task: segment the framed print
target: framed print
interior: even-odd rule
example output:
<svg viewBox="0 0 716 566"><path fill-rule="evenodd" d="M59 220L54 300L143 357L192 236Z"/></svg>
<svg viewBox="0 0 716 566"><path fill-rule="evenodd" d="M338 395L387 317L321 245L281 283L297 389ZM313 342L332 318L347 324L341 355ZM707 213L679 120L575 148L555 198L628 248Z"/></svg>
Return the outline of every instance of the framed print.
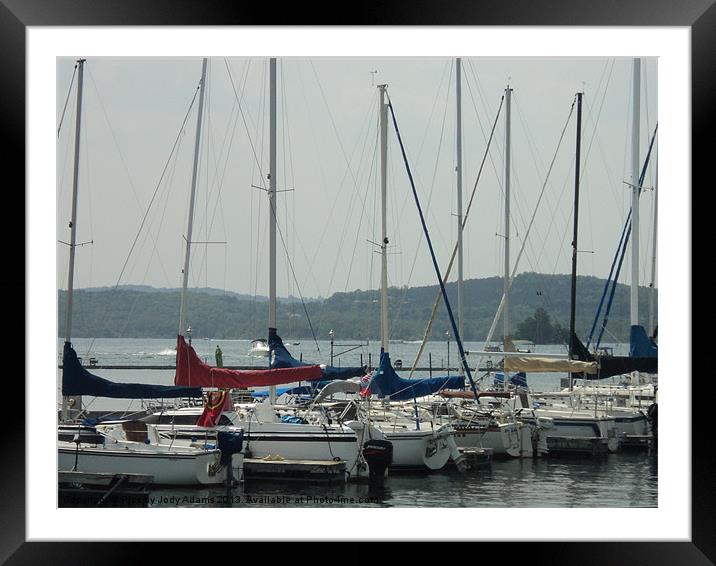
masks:
<svg viewBox="0 0 716 566"><path fill-rule="evenodd" d="M4 445L7 455L1 460L3 501L1 559L8 564L24 564L52 554L54 562L75 562L79 556L93 561L126 562L134 553L133 541L256 541L253 552L265 552L267 541L346 541L348 552L358 554L366 541L490 542L498 551L512 553L509 543L519 541L519 555L559 564L648 563L648 564L707 564L716 562L714 535L713 459L708 449L708 379L692 380L691 186L697 182L708 187L705 175L708 131L711 131L714 54L713 31L716 28L716 10L710 0L683 3L628 1L607 9L589 1L491 5L459 1L437 4L392 2L390 6L353 6L354 14L344 21L329 6L235 6L224 2L175 5L174 3L47 2L41 1L0 0L4 113L3 124L9 142L5 155L25 185L27 281L25 281L26 333L24 382L8 377L11 418L7 419ZM433 164L422 152L420 135L446 152L443 165L449 184L462 177L462 157L454 164L448 154L455 149L448 130L477 114L482 103L484 124L457 136L457 145L464 139L472 162L463 184L467 203L472 181L467 179L483 168L494 177L492 212L478 199L484 227L466 232L475 242L494 237L509 241L510 146L522 149L522 156L537 171L512 181L518 185L532 183L537 189L554 164L564 193L564 204L551 202L551 213L540 218L545 231L559 232L560 242L548 250L556 259L545 272L564 274L563 304L568 305L568 273L578 261L592 264L596 273L604 274L622 262L610 256L622 225L635 222L626 216L628 190L654 189L655 182L665 189L659 208L642 216L642 223L661 221L662 230L635 225L645 235L641 258L627 253L620 282L629 282L627 271L635 261L647 274L653 263L650 283L643 276L641 285L656 286L657 247L659 254L659 288L667 299L658 302L662 322L660 336L668 354L661 360L667 375L658 390L662 397L662 433L658 456L654 455L647 466L640 460L632 468L585 462L547 468L538 460L521 459L512 476L496 491L495 484L457 480L456 471L437 480L431 475L349 492L373 497L366 505L353 505L347 493L332 492L313 505L282 505L288 495L312 498L310 491L295 487L242 491L237 495L227 490L227 505L209 504L211 492L203 503L174 505L175 498L200 497L180 490L164 492L149 508L94 508L97 502L79 505L80 509L58 505L57 472L67 471L57 461L56 414L44 409L52 403L71 413L73 406L47 384L58 373L58 360L67 374L70 358L61 356L63 337L68 345L69 330L63 334L68 309L71 312L74 262L70 259L69 286L64 246L97 248L90 269L100 283L89 284L79 277L76 286L102 300L102 287L118 289L111 275L104 278L103 269L115 274L127 250L104 252L101 242L121 237L113 222L101 220L69 246L64 226L52 234L47 229L64 222L71 209L73 229L77 203L71 198L73 166L76 191L78 175L99 177L80 157L97 156L108 172L104 196L130 189L104 211L105 219L120 219L127 205L150 206L136 217L129 232L130 255L136 250L147 264L146 271L133 259L121 265L122 273L137 273L121 283L136 286L128 291L142 293L141 285L178 292L181 278L196 289L232 288L232 301L253 296L247 318L257 309L276 308L276 268L269 272L279 254L278 287L286 294L278 327L292 328L282 341L276 332L276 315L269 314L269 337L266 346L273 364L279 342L287 366L270 366L295 372L298 378L272 382L263 366L247 359L257 356L264 343L246 339L258 331L247 326L242 335L224 334L180 313L180 339L148 349L134 343L124 352L111 338L130 339L128 334L104 334L107 359L118 360L108 374L92 368L103 363L88 357L89 362L77 361L78 375L83 379L118 376L120 363L140 367L143 359L166 360L169 380L159 386L182 387L176 396L205 397L190 426L198 418L214 426L223 409L211 414L217 382L236 391L238 379L265 379L253 397L275 402L276 386L303 384L354 365L362 370L349 377L364 397L377 399L387 375L395 374L394 388L387 397L405 402L400 418L420 429L421 409L414 388L412 397L400 398L400 387L408 387L398 374L406 376L423 327L398 335L386 316L388 299L396 304L418 285L410 280L415 268L437 293L442 289L446 311L436 318L445 327L432 333L435 351L428 363L431 377L422 376L422 384L430 383L438 363L449 375L435 392L444 390L448 378L461 379L461 387L478 398L469 362L472 362L459 336L466 335L468 348L480 355L486 328L478 331L468 324L465 335L453 312L463 292L442 276L452 248L430 233L436 216L462 219L462 199L458 210L450 198L432 201L427 195ZM84 423L112 436L126 450L181 450L186 458L216 458L215 466L202 467L203 484L212 482L219 461L228 469L218 435L214 444L204 441L201 453L194 429L188 429L184 439L176 434L174 420L170 430L161 428L164 405L147 412L140 428L100 423L98 419ZM590 234L577 243L580 155L624 155L624 171L605 173L592 183L619 187L603 191L625 214L592 223L590 209L601 210L592 195L581 201ZM507 369L508 350L514 346L514 362L535 368L535 359L548 364L566 357L550 350L543 359L528 350L534 340L527 323L532 320L540 338L551 327L538 309L512 311L523 341L513 344L505 322L504 368ZM311 322L337 296L365 301L364 307L344 306L335 311L357 326L369 309L375 325L351 336L339 322ZM621 82L616 108L603 112L624 148L592 138L613 71ZM242 429L242 440L255 443L248 456L255 471L272 467L275 474L281 461L299 462L301 458L285 458L260 449L261 438ZM578 280L573 270L568 361L572 377L595 360L574 350L574 282ZM641 149L638 141L625 142L633 117L634 84L643 85ZM263 418L294 426L293 431L320 422L292 407ZM396 212L383 213L383 233L380 232L380 173L390 183L401 176L401 198L383 195L383 206L393 206ZM504 296L509 296L509 253L498 252L482 276L501 274L503 260L506 276ZM660 176L643 171L637 182L641 160L628 157L664 150L657 164ZM159 227L181 219L182 249L174 239L167 244L159 239ZM387 268L379 260L398 264L409 283L392 289L389 295ZM295 196L330 178L322 198L314 191L310 205L293 204ZM513 227L515 255L531 226L524 218L529 213L513 210L521 219L518 228ZM188 253L196 249L193 266L215 264L215 281L191 273ZM79 150L79 136L94 135L97 123L110 124L105 142L92 141ZM360 107L346 85L360 85L371 97L353 120L351 109ZM225 240L236 238L249 260L238 266L230 257ZM242 144L246 157L243 169L227 165L232 143ZM247 196L232 209L224 204L233 198L223 186L224 175ZM73 113L82 102L81 85L85 85L85 102L97 114L83 124ZM128 164L139 164L144 185L152 186L139 199ZM80 326L94 315L87 310L74 321L75 335L94 339L92 328ZM209 196L199 196L196 205L201 209L192 235L194 188L205 183ZM174 176L192 180L191 198L186 205L185 188L172 192ZM529 88L523 97L517 85L529 75L535 98L543 97L544 104L529 100ZM345 424L324 409L323 433ZM308 141L292 145L288 114ZM549 402L525 397L524 410L547 409ZM351 276L357 245L365 247L365 262ZM420 454L425 461L449 445L436 442ZM280 205L271 218L260 203L265 195ZM78 472L79 433L60 442L75 443L73 472ZM120 324L121 316L103 308L106 328ZM591 85L574 80L580 67L590 68ZM400 235L388 242L386 223L402 224ZM505 373L494 373L492 365L480 374L505 381L516 378ZM343 143L342 129L361 133L359 142ZM146 309L128 304L136 325L149 324L138 313ZM164 338L167 332L136 330L145 340ZM455 96L464 96L465 113L453 117ZM558 418L567 418L556 409L540 422L552 427ZM573 88L563 109L550 98ZM101 209L102 202L81 202L80 213ZM594 92L581 122L582 92ZM363 194L342 193L344 185L367 186ZM539 451L536 433L519 449ZM242 276L254 286L232 287L226 282ZM103 152L118 152L112 169L104 163ZM494 75L490 90L493 100L487 105L482 87ZM395 77L396 87L380 90L383 76ZM93 386L114 388L127 380L117 377L117 383L93 381ZM628 307L613 311L613 319L629 320ZM535 490L554 488L552 499L535 497ZM598 393L594 393L594 418L588 426L598 427ZM338 444L328 445L334 465L348 457L336 457ZM305 252L301 239L326 243ZM172 132L163 139L151 125L156 122ZM163 143L156 152L154 170L142 160ZM46 206L51 187L56 187L56 208ZM321 457L322 473L332 473L329 456ZM134 147L126 142L133 130L143 140ZM136 90L148 101L146 108L135 106ZM528 129L531 112L541 117L535 130ZM368 404L367 426L380 418ZM529 288L546 309L541 287ZM478 252L467 252L469 266L479 263ZM163 284L162 271L175 270L169 284ZM429 486L432 496L421 499L419 486ZM483 431L495 425L496 404ZM295 96L305 111L290 106L288 96ZM559 160L549 162L558 137ZM309 78L317 89L313 95L305 94ZM289 156L277 170L274 155ZM376 425L384 440L397 437ZM285 69L281 58L296 62L294 69ZM397 344L388 358L389 333ZM230 126L247 138L233 140ZM203 138L200 127L213 128L211 136ZM591 292L596 306L602 283ZM503 72L500 63L509 59L515 63ZM179 116L170 126L166 109ZM319 352L323 366L308 361ZM259 132L272 129L272 143ZM161 259L158 248L174 248ZM391 285L397 285L398 271L391 272ZM313 213L321 219L300 224ZM589 483L591 492L581 493L580 485ZM336 171L320 162L340 163ZM496 148L493 156L489 147L494 133ZM649 432L656 429L649 409ZM509 117L516 134L510 142ZM612 304L605 287L602 302ZM334 222L333 216L357 219ZM637 410L647 422L647 408ZM275 78L278 76L278 122ZM375 223L372 233L362 221ZM203 310L219 308L207 301ZM423 262L416 268L412 253ZM501 232L503 214L507 238ZM605 453L609 434L603 433ZM167 474L169 484L177 466ZM600 476L592 485L590 473ZM632 66L632 56L643 62ZM511 107L513 85L517 95ZM186 93L184 99L169 90ZM156 162L160 161L160 175L156 175ZM431 435L438 426L430 421ZM502 478L499 466L492 473ZM576 166L573 153L576 133ZM333 101L341 110L331 111ZM317 124L326 121L322 132Z"/></svg>

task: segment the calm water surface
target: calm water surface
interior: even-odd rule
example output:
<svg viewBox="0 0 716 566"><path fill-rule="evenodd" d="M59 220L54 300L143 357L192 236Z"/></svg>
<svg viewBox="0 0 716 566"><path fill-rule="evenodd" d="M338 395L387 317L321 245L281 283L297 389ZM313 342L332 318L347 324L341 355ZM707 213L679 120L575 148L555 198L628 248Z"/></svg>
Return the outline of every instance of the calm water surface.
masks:
<svg viewBox="0 0 716 566"><path fill-rule="evenodd" d="M557 507L657 507L657 460L655 455L634 452L609 455L599 459L567 459L563 458L521 459L493 462L492 469L462 473L451 471L420 475L391 475L379 488L363 484L329 485L251 481L229 493L226 489L156 490L151 493L150 506L161 507L182 506L287 507Z"/></svg>

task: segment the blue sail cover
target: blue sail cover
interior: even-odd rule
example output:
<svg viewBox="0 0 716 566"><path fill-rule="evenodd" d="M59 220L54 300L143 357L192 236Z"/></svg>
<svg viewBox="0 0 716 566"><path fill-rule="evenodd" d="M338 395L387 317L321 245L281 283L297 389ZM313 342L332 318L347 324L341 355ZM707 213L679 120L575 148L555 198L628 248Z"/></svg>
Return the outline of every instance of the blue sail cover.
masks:
<svg viewBox="0 0 716 566"><path fill-rule="evenodd" d="M509 378L509 382L513 385L523 387L527 387L527 377L525 372L516 372L518 373L511 374ZM494 384L499 385L503 385L504 376L504 372L499 372L494 374Z"/></svg>
<svg viewBox="0 0 716 566"><path fill-rule="evenodd" d="M654 356L646 355L634 355L630 352L630 356L615 356L605 355L597 357L591 354L576 335L572 333L571 338L572 350L574 358L579 360L588 362L597 361L599 366L597 375L589 378L592 379L603 379L636 371L654 374L658 372L658 357L655 352ZM642 332L644 332L644 338L650 340L645 334L642 327ZM634 343L634 339L632 334L632 346ZM632 327L632 329L637 328L641 327Z"/></svg>
<svg viewBox="0 0 716 566"><path fill-rule="evenodd" d="M388 397L394 401L411 400L415 398L433 394L445 389L465 389L465 378L461 376L442 377L419 379L406 379L398 376L391 364L389 354L381 350L380 365L375 371L369 385L370 393L381 397Z"/></svg>
<svg viewBox="0 0 716 566"><path fill-rule="evenodd" d="M658 357L658 349L657 345L652 338L648 336L644 328L639 325L632 325L630 331L630 357L637 357L654 358Z"/></svg>
<svg viewBox="0 0 716 566"><path fill-rule="evenodd" d="M310 365L316 365L302 362L294 358L286 348L282 340L279 336L275 328L269 328L268 344L270 357L270 369L288 368L292 368ZM339 368L339 367L320 365L324 380L336 380L347 379L353 377L359 377L365 374L367 370L367 366Z"/></svg>
<svg viewBox="0 0 716 566"><path fill-rule="evenodd" d="M309 382L309 384L300 386L293 387L277 388L276 395L279 396L285 393L296 395L314 395L326 385L332 381L329 380L320 380L322 381ZM261 390L259 391L252 391L251 396L255 398L266 398L269 394L269 390Z"/></svg>
<svg viewBox="0 0 716 566"><path fill-rule="evenodd" d="M63 354L62 392L64 396L83 395L99 397L131 399L149 399L191 397L202 397L201 388L130 383L115 383L95 375L86 370L80 363L75 351L69 342L65 342Z"/></svg>

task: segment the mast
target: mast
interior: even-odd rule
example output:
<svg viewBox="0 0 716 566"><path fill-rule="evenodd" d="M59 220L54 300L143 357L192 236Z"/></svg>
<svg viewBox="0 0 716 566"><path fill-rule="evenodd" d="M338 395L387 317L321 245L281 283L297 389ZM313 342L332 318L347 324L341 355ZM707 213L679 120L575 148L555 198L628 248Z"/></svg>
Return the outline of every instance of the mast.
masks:
<svg viewBox="0 0 716 566"><path fill-rule="evenodd" d="M656 291L655 287L656 279L657 249L658 210L658 160L657 158L654 192L654 202L653 209L654 225L653 230L652 253L650 288L649 307L649 332L653 335L656 329L655 310L655 299Z"/></svg>
<svg viewBox="0 0 716 566"><path fill-rule="evenodd" d="M640 99L640 81L641 62L639 58L635 58L633 62L633 101L632 124L632 146L631 150L632 166L631 171L632 207L632 217L631 236L632 248L631 263L630 322L631 326L639 325L638 293L639 279L639 243L640 237L639 214L639 199L640 193L639 178L640 174L639 167ZM631 378L632 384L638 384L639 378L639 371L633 371Z"/></svg>
<svg viewBox="0 0 716 566"><path fill-rule="evenodd" d="M457 288L458 306L458 328L460 336L464 338L464 298L463 275L463 208L462 185L462 122L461 99L461 58L456 58L456 136L457 164L456 168L457 176L457 237L458 259L458 284Z"/></svg>
<svg viewBox="0 0 716 566"><path fill-rule="evenodd" d="M381 208L382 216L381 223L382 227L381 236L381 324L382 350L388 354L389 329L388 312L388 285L387 262L387 247L389 241L387 235L387 121L387 106L385 102L385 93L387 85L378 85L380 93L380 158L381 168L380 172L381 188Z"/></svg>
<svg viewBox="0 0 716 566"><path fill-rule="evenodd" d="M80 145L81 120L83 91L83 67L86 59L77 60L78 70L77 99L73 178L73 190L70 227L70 246L67 295L65 330L65 344L71 343L73 287L76 240L76 226ZM71 406L76 410L81 410L82 399L80 395L70 397L63 397L62 410L62 419L66 420L69 416Z"/></svg>
<svg viewBox="0 0 716 566"><path fill-rule="evenodd" d="M577 96L576 148L575 169L574 206L572 253L571 292L570 311L570 329L568 357L571 360L573 356L573 342L572 338L576 333L575 323L576 315L576 282L577 274L578 230L579 194L580 170L581 141L582 103L583 93L579 92ZM573 374L570 373L569 387L571 391L573 388Z"/></svg>
<svg viewBox="0 0 716 566"><path fill-rule="evenodd" d="M270 58L269 65L270 84L269 89L269 121L270 129L269 152L269 187L268 191L269 207L269 328L276 329L277 325L276 268L276 144L276 58ZM276 386L269 386L269 403L274 404L276 397Z"/></svg>
<svg viewBox="0 0 716 566"><path fill-rule="evenodd" d="M197 115L195 142L190 197L184 266L182 271L183 276L180 309L179 326L179 335L183 336L185 331L186 301L188 282L193 223L194 209L196 190L198 175L198 162L201 136L201 128L203 112L206 72L207 66L207 57L202 60L202 72L199 87L200 91L199 104Z"/></svg>
<svg viewBox="0 0 716 566"><path fill-rule="evenodd" d="M511 118L511 96L512 90L508 85L505 91L505 108L506 112L505 117L505 193L505 213L504 222L505 232L504 237L505 241L504 258L504 287L503 294L504 298L503 321L503 350L506 351L510 336L511 329L509 292L510 290L510 263L509 259L510 245L510 161L511 142L510 140ZM504 389L507 390L509 381L507 367L507 358L505 358L504 371Z"/></svg>
<svg viewBox="0 0 716 566"><path fill-rule="evenodd" d="M633 62L633 106L632 119L631 178L632 200L632 224L631 231L632 235L631 278L630 311L630 322L632 326L639 324L638 301L639 269L639 195L641 187L639 185L639 152L640 110L640 77L641 61L637 57Z"/></svg>

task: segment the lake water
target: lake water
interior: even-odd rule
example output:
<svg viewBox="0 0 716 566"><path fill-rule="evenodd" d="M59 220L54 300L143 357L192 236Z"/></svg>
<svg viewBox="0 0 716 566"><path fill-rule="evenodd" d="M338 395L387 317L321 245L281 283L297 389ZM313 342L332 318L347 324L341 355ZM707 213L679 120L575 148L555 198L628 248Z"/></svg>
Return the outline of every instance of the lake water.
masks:
<svg viewBox="0 0 716 566"><path fill-rule="evenodd" d="M656 507L658 490L657 457L645 452L623 452L596 459L567 459L563 458L519 459L493 462L491 470L482 470L461 474L454 470L421 475L391 475L381 488L360 484L328 485L250 481L228 493L225 489L155 490L150 495L150 507L188 506L217 507L512 507ZM86 360L94 356L100 365L169 366L174 364L174 339L75 339L73 344L78 354ZM195 338L192 344L200 357L213 364L216 345L222 348L224 365L265 367L266 359L249 356L249 340L211 340ZM98 369L96 373L113 381L172 384L174 371L170 369L152 369L120 370ZM348 366L377 361L380 343L376 341L341 355L359 342L336 340L333 347L335 365ZM296 358L323 363L329 363L331 348L330 342L299 340L284 339L287 347ZM432 355L433 375L445 375L448 357L448 342L429 342L419 366L428 366L428 354ZM130 412L141 408L141 402L85 398L84 403L90 410ZM420 344L410 342L390 342L391 360L402 360L404 368L410 367ZM559 390L560 374L528 374L528 385L535 391ZM537 352L564 353L563 346L537 346ZM455 342L450 344L450 365L454 367L457 361ZM465 343L467 351L482 351L483 343ZM611 345L615 354L626 354L627 345ZM477 355L468 358L471 366L477 363ZM475 380L482 378L482 374L475 372ZM407 369L398 372L407 377ZM60 374L58 370L58 399Z"/></svg>

